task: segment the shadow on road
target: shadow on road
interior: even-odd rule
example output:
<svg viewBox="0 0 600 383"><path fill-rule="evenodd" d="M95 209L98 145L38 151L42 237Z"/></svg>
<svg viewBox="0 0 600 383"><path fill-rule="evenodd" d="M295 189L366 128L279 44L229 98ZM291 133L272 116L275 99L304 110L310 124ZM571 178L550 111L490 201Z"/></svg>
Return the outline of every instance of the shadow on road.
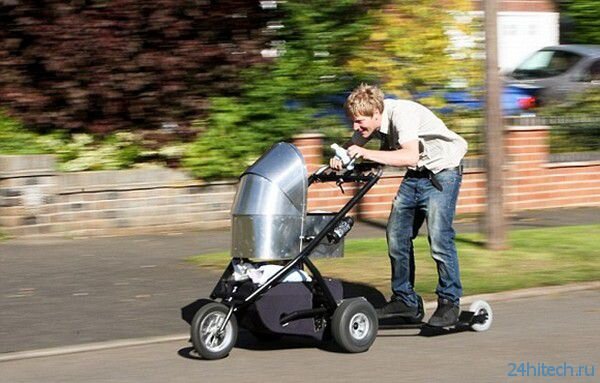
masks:
<svg viewBox="0 0 600 383"><path fill-rule="evenodd" d="M186 347L179 350L178 351L178 355L184 358L194 360L204 360L204 359L194 354L194 348L190 346L191 347Z"/></svg>
<svg viewBox="0 0 600 383"><path fill-rule="evenodd" d="M435 328L425 325L411 327L409 326L398 326L380 327L377 337L385 338L406 337L426 337L426 338L462 333L460 332L471 331L470 327L465 325L458 325L457 327L449 328ZM414 330L413 332L400 334L398 333L385 333L390 330L401 330L403 331Z"/></svg>
<svg viewBox="0 0 600 383"><path fill-rule="evenodd" d="M320 341L313 338L300 336L286 335L278 339L268 340L258 338L246 331L240 331L239 337L237 342L236 347L239 348L257 351L266 351L287 349L316 348L326 351L333 352L342 352L332 341Z"/></svg>
<svg viewBox="0 0 600 383"><path fill-rule="evenodd" d="M235 348L257 351L265 351L284 350L309 348L318 349L329 352L339 353L343 351L332 341L319 341L313 338L287 335L271 340L259 339L244 329L240 329L237 342ZM196 354L193 347L189 346L178 350L178 355L184 358L194 360L204 360Z"/></svg>

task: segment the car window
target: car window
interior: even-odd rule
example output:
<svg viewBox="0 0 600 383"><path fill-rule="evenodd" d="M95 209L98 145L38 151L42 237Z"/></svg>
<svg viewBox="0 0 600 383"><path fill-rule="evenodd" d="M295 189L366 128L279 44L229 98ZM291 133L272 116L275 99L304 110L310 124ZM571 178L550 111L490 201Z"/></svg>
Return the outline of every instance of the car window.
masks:
<svg viewBox="0 0 600 383"><path fill-rule="evenodd" d="M566 72L578 62L582 57L582 56L572 52L553 50L541 50L532 55L516 68L513 72L512 76L517 79L536 79L556 76Z"/></svg>

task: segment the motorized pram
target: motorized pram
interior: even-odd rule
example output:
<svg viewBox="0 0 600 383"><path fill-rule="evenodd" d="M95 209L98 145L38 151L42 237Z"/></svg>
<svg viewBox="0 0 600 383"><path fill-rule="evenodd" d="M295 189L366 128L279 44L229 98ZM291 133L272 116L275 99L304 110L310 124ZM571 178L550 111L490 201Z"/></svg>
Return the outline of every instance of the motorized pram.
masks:
<svg viewBox="0 0 600 383"><path fill-rule="evenodd" d="M202 301L201 307L194 309L193 318L188 311L187 320L191 326L191 340L197 353L205 359L218 359L227 356L237 341L238 326L245 328L259 338L271 338L284 335L308 336L318 340L333 339L344 351L354 353L366 351L374 343L380 323L373 305L363 297L345 299L341 281L323 277L310 259L313 255L340 256L343 252L343 239L354 223L347 214L379 180L382 174L381 166L373 163L352 164L339 173L325 166L308 177L303 157L297 148L287 142L275 145L243 173L232 208L232 259L208 299ZM345 183L359 185L351 199L336 213L307 213L307 193L309 186L319 182L331 182L340 186ZM487 318L487 313L472 314L476 324Z"/></svg>

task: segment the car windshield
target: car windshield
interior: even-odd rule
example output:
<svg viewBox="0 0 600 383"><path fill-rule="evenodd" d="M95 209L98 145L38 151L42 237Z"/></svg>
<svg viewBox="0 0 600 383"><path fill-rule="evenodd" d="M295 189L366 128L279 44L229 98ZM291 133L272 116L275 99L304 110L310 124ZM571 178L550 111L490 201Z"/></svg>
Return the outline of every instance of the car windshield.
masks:
<svg viewBox="0 0 600 383"><path fill-rule="evenodd" d="M513 71L512 76L516 79L535 79L551 77L559 75L567 71L580 60L582 56L572 52L561 51L557 50L541 50L528 58Z"/></svg>

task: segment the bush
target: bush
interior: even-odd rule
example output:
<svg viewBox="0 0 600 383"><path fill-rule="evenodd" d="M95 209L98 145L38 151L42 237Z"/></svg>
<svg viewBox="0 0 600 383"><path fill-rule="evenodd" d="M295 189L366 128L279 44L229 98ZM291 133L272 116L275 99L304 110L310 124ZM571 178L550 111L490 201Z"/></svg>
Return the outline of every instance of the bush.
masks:
<svg viewBox="0 0 600 383"><path fill-rule="evenodd" d="M58 157L58 170L65 171L102 170L129 168L135 163L139 156L141 151L134 135L126 133L119 133L109 136L103 140L96 138L88 134L75 134L71 136L57 133L40 136L38 140L43 146Z"/></svg>
<svg viewBox="0 0 600 383"><path fill-rule="evenodd" d="M600 3L596 0L561 0L559 5L561 16L568 24L561 32L561 39L572 44L600 44L600 20L598 16L600 13Z"/></svg>
<svg viewBox="0 0 600 383"><path fill-rule="evenodd" d="M592 87L585 91L586 92L572 94L563 100L555 101L538 108L538 114L542 117L575 117L596 118L600 117L600 88L596 87Z"/></svg>
<svg viewBox="0 0 600 383"><path fill-rule="evenodd" d="M23 124L17 120L11 117L5 112L0 109L0 154L41 154L46 152L46 149L41 145L36 142L38 135L24 128Z"/></svg>
<svg viewBox="0 0 600 383"><path fill-rule="evenodd" d="M42 1L0 1L0 62L0 102L22 118L23 122L46 130L55 128L104 134L123 128L157 128L163 123L175 122L184 127L192 120L206 112L208 95L236 93L236 75L240 69L262 60L259 52L266 37L259 33L266 23L266 15L257 1L115 0L109 2L101 0L72 1L46 0Z"/></svg>
<svg viewBox="0 0 600 383"><path fill-rule="evenodd" d="M206 130L190 147L183 162L195 175L205 179L235 177L272 145L279 141L288 140L295 134L331 127L332 120L329 116L339 106L334 99L350 89L354 85L352 77L344 66L354 48L369 32L368 1L352 0L311 0L303 2L278 2L285 17L274 41L278 42L274 47L279 55L271 65L258 65L244 72L245 83L239 96L212 99L209 119L205 122ZM333 124L341 125L339 120Z"/></svg>
<svg viewBox="0 0 600 383"><path fill-rule="evenodd" d="M579 94L575 94L563 101L546 105L539 110L539 115L546 119L546 123L551 125L550 140L551 152L556 153L561 153L591 151L596 151L600 150L600 88L593 87L585 92Z"/></svg>
<svg viewBox="0 0 600 383"><path fill-rule="evenodd" d="M251 164L274 143L287 140L295 133L301 133L303 127L309 126L310 117L304 113L309 113L307 108L301 111L285 110L283 98L276 102L270 102L263 105L247 104L239 99L225 98L211 100L214 109L209 120L210 128L196 141L189 146L182 164L195 175L207 180L235 177ZM274 106L266 112L267 106Z"/></svg>
<svg viewBox="0 0 600 383"><path fill-rule="evenodd" d="M171 144L155 150L151 150L144 147L144 141L142 135L129 132L120 132L101 138L86 134L79 134L69 135L57 133L38 136L37 141L47 152L55 154L58 158L58 170L65 171L110 170L138 167L178 165L181 158L186 149L186 145L181 143Z"/></svg>
<svg viewBox="0 0 600 383"><path fill-rule="evenodd" d="M142 135L129 132L120 132L102 137L83 133L73 134L58 131L46 134L41 134L30 131L17 120L8 116L5 112L0 111L0 154L22 155L27 154L53 154L57 156L58 170L71 171L121 169L154 164L162 166L178 163L186 149L186 145L181 143L165 146L156 150L145 149Z"/></svg>

